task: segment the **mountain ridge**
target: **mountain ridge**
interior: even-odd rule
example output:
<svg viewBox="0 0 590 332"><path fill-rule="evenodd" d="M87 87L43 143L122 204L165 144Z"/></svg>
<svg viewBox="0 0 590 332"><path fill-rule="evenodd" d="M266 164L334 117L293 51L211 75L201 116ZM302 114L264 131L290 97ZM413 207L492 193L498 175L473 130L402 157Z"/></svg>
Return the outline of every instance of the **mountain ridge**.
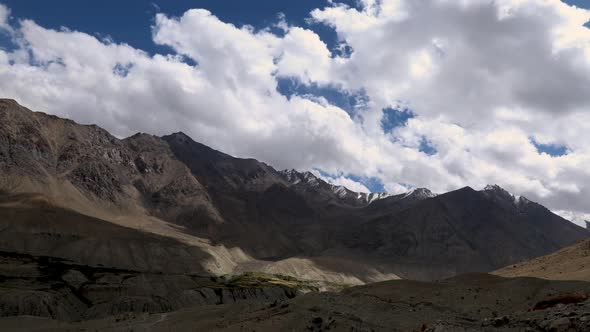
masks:
<svg viewBox="0 0 590 332"><path fill-rule="evenodd" d="M422 187L400 195L355 193L344 187L332 185L310 173L280 170L253 159L236 158L197 142L182 132L161 137L139 133L120 140L96 125L79 125L72 121L31 111L12 101L0 100L0 168L3 179L19 179L18 192L36 192L46 195L53 204L105 222L173 239L188 246L188 259L204 273L221 274L248 270L273 271L349 283L359 283L389 279L393 277L430 280L472 271L491 271L508 264L546 254L588 236L587 231L568 222L537 204L527 200L517 206L496 195L467 188L437 195ZM79 233L80 253L92 250L86 243L117 242L97 234ZM55 239L68 230L50 219L45 231ZM50 255L62 244L57 240L43 240L37 244ZM2 250L27 251L7 239ZM19 237L37 239L34 232L24 229Z"/></svg>

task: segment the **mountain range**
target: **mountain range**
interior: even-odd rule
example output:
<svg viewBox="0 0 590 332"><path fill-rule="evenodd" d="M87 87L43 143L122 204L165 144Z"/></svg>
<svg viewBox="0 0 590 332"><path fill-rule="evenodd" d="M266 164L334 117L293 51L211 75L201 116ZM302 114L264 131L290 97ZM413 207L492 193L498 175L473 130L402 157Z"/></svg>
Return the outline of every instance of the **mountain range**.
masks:
<svg viewBox="0 0 590 332"><path fill-rule="evenodd" d="M354 284L393 279L435 280L467 272L486 272L550 253L588 237L590 232L556 215L546 208L523 197L517 197L493 184L479 191L467 187L438 195L423 187L398 196L381 193L359 193L326 182L312 173L293 170L279 170L254 159L236 158L199 143L182 132L161 137L140 133L121 140L96 125L82 125L70 120L30 110L9 99L1 99L0 107L0 251L64 259L83 265L157 273L185 273L203 275L220 275L251 271L286 274L300 278Z"/></svg>

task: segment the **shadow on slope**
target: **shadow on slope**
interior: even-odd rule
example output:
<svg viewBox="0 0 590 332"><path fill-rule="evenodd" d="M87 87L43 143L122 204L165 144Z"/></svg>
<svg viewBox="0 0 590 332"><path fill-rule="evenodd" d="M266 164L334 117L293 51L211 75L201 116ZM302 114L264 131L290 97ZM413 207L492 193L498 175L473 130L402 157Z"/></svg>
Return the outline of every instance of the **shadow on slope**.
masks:
<svg viewBox="0 0 590 332"><path fill-rule="evenodd" d="M212 257L200 248L184 244L174 239L120 226L64 208L56 206L46 196L38 194L21 194L7 195L0 195L0 250L63 258L86 265L113 267L143 271L160 271L207 274L200 264Z"/></svg>

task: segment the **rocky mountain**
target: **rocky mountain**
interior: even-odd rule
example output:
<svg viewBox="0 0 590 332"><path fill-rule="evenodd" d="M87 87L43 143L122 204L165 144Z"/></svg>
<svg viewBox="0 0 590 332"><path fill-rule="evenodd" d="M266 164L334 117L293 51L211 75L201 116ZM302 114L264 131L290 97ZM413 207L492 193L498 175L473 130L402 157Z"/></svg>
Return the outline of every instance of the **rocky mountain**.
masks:
<svg viewBox="0 0 590 332"><path fill-rule="evenodd" d="M330 184L319 178L309 171L301 172L292 169L290 170L284 170L280 172L284 180L288 182L293 189L306 196L319 197L324 197L318 202L321 204L342 204L360 207L365 206L377 200L391 196L386 193L364 193L354 192L343 186Z"/></svg>
<svg viewBox="0 0 590 332"><path fill-rule="evenodd" d="M353 284L396 278L435 279L472 271L487 271L549 253L587 237L588 232L556 215L540 205L522 198L516 198L499 187L490 187L478 192L468 187L440 195L421 188L399 195L357 193L328 183L308 172L279 171L257 160L236 158L210 148L181 133L160 137L140 133L121 140L95 125L79 125L72 121L29 110L12 100L3 99L0 105L0 251L68 259L77 264L155 273L221 274L254 271L289 274L297 277Z"/></svg>

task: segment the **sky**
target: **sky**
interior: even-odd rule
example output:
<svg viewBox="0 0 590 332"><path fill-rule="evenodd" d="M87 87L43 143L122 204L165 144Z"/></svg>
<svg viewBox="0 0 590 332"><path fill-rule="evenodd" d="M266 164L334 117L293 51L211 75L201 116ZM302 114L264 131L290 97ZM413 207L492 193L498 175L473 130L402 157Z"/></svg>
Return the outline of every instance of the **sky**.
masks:
<svg viewBox="0 0 590 332"><path fill-rule="evenodd" d="M581 225L589 217L590 161L590 0L523 0L439 0L225 1L215 0L187 1L57 1L0 0L0 97L14 98L29 108L101 126L121 138L141 131L159 135L183 131L198 141L235 156L256 158L280 169L311 170L328 181L359 191L403 192L423 186L440 193L468 186L478 189L495 183L515 194L522 195Z"/></svg>

